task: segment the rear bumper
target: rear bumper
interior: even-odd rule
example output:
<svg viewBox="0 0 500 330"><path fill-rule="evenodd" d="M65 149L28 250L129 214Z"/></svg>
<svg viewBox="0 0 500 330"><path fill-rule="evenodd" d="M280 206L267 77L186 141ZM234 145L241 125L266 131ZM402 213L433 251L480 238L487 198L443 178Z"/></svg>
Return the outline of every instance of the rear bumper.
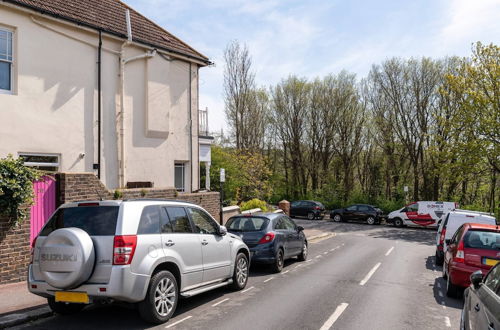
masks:
<svg viewBox="0 0 500 330"><path fill-rule="evenodd" d="M137 274L130 271L130 266L113 266L109 282L105 284L85 284L70 290L64 290L52 287L44 281L40 281L34 280L32 273L32 265L30 265L28 272L28 290L32 293L47 298L54 296L56 291L79 292L84 292L88 294L91 302L98 300L103 300L110 299L132 303L142 301L145 297L150 278L148 275ZM107 291L102 292L103 288ZM33 285L37 286L34 289Z"/></svg>
<svg viewBox="0 0 500 330"><path fill-rule="evenodd" d="M262 244L257 246L250 249L250 252L252 256L251 261L253 263L262 263L267 264L272 263L276 261L276 252L274 246L274 244Z"/></svg>
<svg viewBox="0 0 500 330"><path fill-rule="evenodd" d="M453 262L450 266L449 273L452 284L465 288L470 286L470 276L474 271L480 270L485 276L488 272L488 270L482 269L476 266L469 266L461 263Z"/></svg>

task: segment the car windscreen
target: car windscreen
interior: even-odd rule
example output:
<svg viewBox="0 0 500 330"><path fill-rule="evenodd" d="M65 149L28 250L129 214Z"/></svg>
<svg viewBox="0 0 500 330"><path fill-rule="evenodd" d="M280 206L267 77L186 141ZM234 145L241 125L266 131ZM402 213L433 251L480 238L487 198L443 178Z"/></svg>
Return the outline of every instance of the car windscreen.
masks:
<svg viewBox="0 0 500 330"><path fill-rule="evenodd" d="M115 234L119 208L118 206L87 206L83 207L61 208L51 217L46 225L39 234L41 236L47 236L53 231L62 228L74 227L82 229L91 236L110 236Z"/></svg>
<svg viewBox="0 0 500 330"><path fill-rule="evenodd" d="M229 221L226 224L227 229L231 231L245 232L256 231L261 231L265 229L268 224L269 220L265 218L259 217L238 217L227 220Z"/></svg>
<svg viewBox="0 0 500 330"><path fill-rule="evenodd" d="M469 230L466 234L464 238L464 247L469 248L481 249L494 250L500 250L500 232L487 231L475 230Z"/></svg>

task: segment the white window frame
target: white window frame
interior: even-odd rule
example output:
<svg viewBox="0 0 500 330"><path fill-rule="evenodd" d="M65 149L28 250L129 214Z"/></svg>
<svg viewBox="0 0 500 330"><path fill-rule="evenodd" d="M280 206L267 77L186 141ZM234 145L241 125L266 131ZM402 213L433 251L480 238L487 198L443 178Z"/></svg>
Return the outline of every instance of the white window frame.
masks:
<svg viewBox="0 0 500 330"><path fill-rule="evenodd" d="M13 29L0 25L0 30L11 34L11 48L13 49L10 49L11 53L11 60L0 59L0 62L3 62L10 63L10 85L9 89L1 89L0 87L0 94L13 94L14 92L14 69L15 53L14 48L15 50L15 32Z"/></svg>
<svg viewBox="0 0 500 330"><path fill-rule="evenodd" d="M24 162L24 165L30 167L55 167L58 172L60 168L61 158L60 154L44 153L19 152L18 155L19 157L26 156L34 156L51 157L55 157L57 158L57 162L51 162L53 163L45 162Z"/></svg>
<svg viewBox="0 0 500 330"><path fill-rule="evenodd" d="M186 174L185 176L186 170L186 163L184 162L176 161L174 164L174 185L175 189L179 192L185 192L186 182ZM182 187L178 188L176 185L176 169L179 168L177 167L182 168L182 176L181 181L182 179Z"/></svg>

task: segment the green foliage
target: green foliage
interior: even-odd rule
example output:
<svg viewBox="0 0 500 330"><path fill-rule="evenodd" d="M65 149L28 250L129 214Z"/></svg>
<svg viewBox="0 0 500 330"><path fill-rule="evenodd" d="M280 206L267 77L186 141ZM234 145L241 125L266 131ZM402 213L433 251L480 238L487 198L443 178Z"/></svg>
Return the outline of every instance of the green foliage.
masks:
<svg viewBox="0 0 500 330"><path fill-rule="evenodd" d="M212 146L211 154L212 162L210 174L212 190L216 191L220 191L220 169L224 167L226 175L226 181L224 184L224 199L228 199L240 201L247 200L254 198L267 199L272 195L272 187L269 180L272 173L268 167L266 158L259 153L247 151L240 151L216 146Z"/></svg>
<svg viewBox="0 0 500 330"><path fill-rule="evenodd" d="M267 203L264 201L255 198L248 201L244 202L241 203L240 207L241 211L243 211L258 208L265 212L268 211Z"/></svg>
<svg viewBox="0 0 500 330"><path fill-rule="evenodd" d="M42 173L36 169L25 166L23 160L19 158L15 160L10 154L4 159L0 159L0 212L3 214L8 216L16 222L22 222L27 214L26 208L20 206L28 206L33 204L33 182L41 177Z"/></svg>
<svg viewBox="0 0 500 330"><path fill-rule="evenodd" d="M113 195L113 199L117 200L122 198L123 196L123 195L122 191L121 191L117 189L117 190L114 191Z"/></svg>

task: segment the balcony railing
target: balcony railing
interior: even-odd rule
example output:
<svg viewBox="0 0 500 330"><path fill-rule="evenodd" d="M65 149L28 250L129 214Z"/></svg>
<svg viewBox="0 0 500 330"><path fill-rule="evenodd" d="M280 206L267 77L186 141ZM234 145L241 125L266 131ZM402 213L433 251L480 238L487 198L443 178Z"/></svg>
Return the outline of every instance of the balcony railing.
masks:
<svg viewBox="0 0 500 330"><path fill-rule="evenodd" d="M208 119L208 108L204 108L206 109L200 109L199 112L199 136L209 136Z"/></svg>

